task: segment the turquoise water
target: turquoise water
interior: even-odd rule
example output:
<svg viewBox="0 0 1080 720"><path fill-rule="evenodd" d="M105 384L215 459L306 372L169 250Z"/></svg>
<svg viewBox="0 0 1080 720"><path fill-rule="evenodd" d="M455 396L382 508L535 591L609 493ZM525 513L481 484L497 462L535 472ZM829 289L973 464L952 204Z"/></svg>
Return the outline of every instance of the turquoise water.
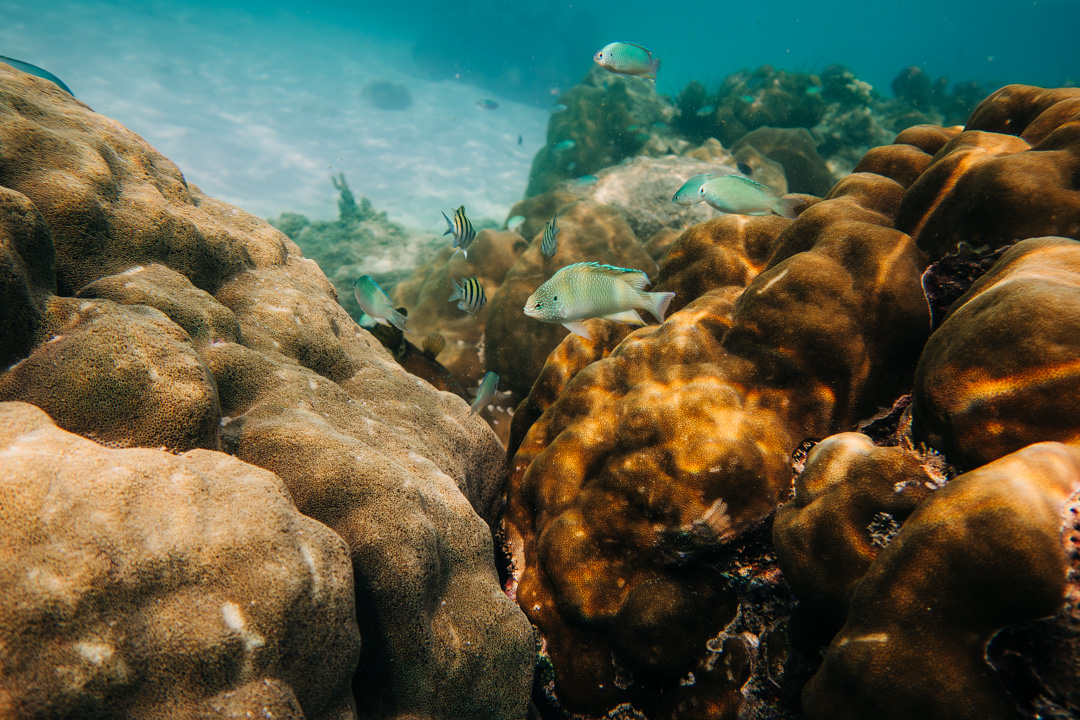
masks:
<svg viewBox="0 0 1080 720"><path fill-rule="evenodd" d="M832 63L845 64L883 96L891 96L890 82L905 66L918 65L932 77L984 83L989 88L1013 82L1052 86L1078 81L1074 31L1080 24L1080 3L1070 0L1047 2L935 2L727 3L700 7L689 3L621 2L531 2L516 6L492 0L454 4L424 0L407 4L316 2L60 2L0 4L0 53L39 65L63 77L80 99L144 136L207 192L266 218L288 210L327 220L336 215L336 194L328 178L345 171L354 190L398 222L423 231L441 232L441 211L465 202L475 217L501 222L510 205L523 195L532 158L544 142L549 109L558 93L577 83L591 69L593 52L615 39L648 45L662 61L656 88L672 96L693 79L714 89L726 74L767 63L788 71L819 72ZM414 105L399 112L372 109L360 92L375 79L398 83L409 90ZM494 100L499 108L486 111L477 102Z"/></svg>

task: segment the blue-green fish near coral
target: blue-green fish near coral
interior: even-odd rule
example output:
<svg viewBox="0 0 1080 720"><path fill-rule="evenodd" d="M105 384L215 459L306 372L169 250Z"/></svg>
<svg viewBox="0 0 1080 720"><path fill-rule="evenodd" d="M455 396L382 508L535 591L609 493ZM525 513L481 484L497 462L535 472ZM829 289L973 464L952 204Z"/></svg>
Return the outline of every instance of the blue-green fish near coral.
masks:
<svg viewBox="0 0 1080 720"><path fill-rule="evenodd" d="M722 212L749 215L764 215L772 213L792 219L798 216L794 210L803 203L798 198L777 197L771 188L741 175L734 174L711 179L700 186L699 191L702 199L712 207Z"/></svg>
<svg viewBox="0 0 1080 720"><path fill-rule="evenodd" d="M404 332L408 332L406 325L407 320L406 316L398 312L393 306L390 298L371 276L366 275L357 279L354 283L354 296L361 309L378 323L384 325L393 325Z"/></svg>
<svg viewBox="0 0 1080 720"><path fill-rule="evenodd" d="M680 187L672 198L672 202L679 205L688 206L705 201L699 192L702 185L709 180L731 173L711 173L696 175L691 177Z"/></svg>
<svg viewBox="0 0 1080 720"><path fill-rule="evenodd" d="M544 256L549 258L555 255L557 247L556 235L561 231L556 225L556 221L557 215L553 215L552 221L545 223L541 245L541 252Z"/></svg>
<svg viewBox="0 0 1080 720"><path fill-rule="evenodd" d="M646 325L637 310L647 310L662 323L675 292L648 292L643 289L649 281L645 272L591 262L581 262L564 267L537 289L529 298L524 308L525 315L544 322L561 324L571 331L587 339L592 339L582 320L599 317L610 320L638 325Z"/></svg>
<svg viewBox="0 0 1080 720"><path fill-rule="evenodd" d="M499 379L498 374L488 371L484 376L479 386L476 390L476 397L470 408L470 415L474 414L487 405L489 401L493 398L496 392Z"/></svg>
<svg viewBox="0 0 1080 720"><path fill-rule="evenodd" d="M650 50L639 44L628 42L613 42L605 46L594 55L594 62L614 73L626 75L643 77L655 81L660 62L659 59L654 58Z"/></svg>
<svg viewBox="0 0 1080 720"><path fill-rule="evenodd" d="M442 235L452 234L453 239L452 246L458 249L451 257L461 251L467 259L467 249L476 237L476 232L466 215L465 209L463 205L454 210L453 221L443 212L443 216L447 223L448 228Z"/></svg>
<svg viewBox="0 0 1080 720"><path fill-rule="evenodd" d="M456 279L451 278L454 290L448 301L460 300L457 307L473 315L486 304L487 299L482 285L475 276L468 277L459 285Z"/></svg>

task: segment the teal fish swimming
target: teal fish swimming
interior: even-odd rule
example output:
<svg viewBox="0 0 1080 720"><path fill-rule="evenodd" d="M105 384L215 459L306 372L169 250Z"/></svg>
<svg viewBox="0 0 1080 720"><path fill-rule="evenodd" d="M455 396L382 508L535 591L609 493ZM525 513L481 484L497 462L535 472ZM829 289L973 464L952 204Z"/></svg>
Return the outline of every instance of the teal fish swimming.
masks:
<svg viewBox="0 0 1080 720"><path fill-rule="evenodd" d="M561 231L556 225L556 219L557 215L553 215L552 221L545 223L541 245L541 251L544 256L549 258L555 255L557 247L556 235Z"/></svg>
<svg viewBox="0 0 1080 720"><path fill-rule="evenodd" d="M731 173L711 173L709 174L701 174L693 176L686 181L678 190L672 198L672 202L676 204L687 206L705 201L699 192L702 185L709 180Z"/></svg>
<svg viewBox="0 0 1080 720"><path fill-rule="evenodd" d="M627 42L615 42L607 45L594 55L594 62L614 73L642 77L655 81L660 62L658 58L654 58L650 50L639 44Z"/></svg>
<svg viewBox="0 0 1080 720"><path fill-rule="evenodd" d="M467 216L463 205L454 210L453 221L443 212L443 216L447 223L448 228L442 235L452 234L453 239L452 246L458 249L454 254L460 251L467 257L467 249L476 237L476 232Z"/></svg>
<svg viewBox="0 0 1080 720"><path fill-rule="evenodd" d="M0 55L0 61L26 73L48 80L56 84L59 88L73 97L73 93L67 85L55 75L50 72L32 64L28 63L12 58Z"/></svg>
<svg viewBox="0 0 1080 720"><path fill-rule="evenodd" d="M475 276L468 277L459 285L456 279L451 278L454 290L448 301L461 300L456 307L473 315L486 304L487 300L483 287Z"/></svg>
<svg viewBox="0 0 1080 720"><path fill-rule="evenodd" d="M587 339L592 339L582 320L600 317L605 319L639 325L646 325L637 310L647 310L662 323L669 304L676 293L670 292L648 292L643 289L649 281L647 275L639 270L622 268L591 262L581 262L564 267L538 288L529 298L524 308L525 315L544 322L561 324L573 332Z"/></svg>
<svg viewBox="0 0 1080 720"><path fill-rule="evenodd" d="M709 180L700 186L699 191L702 199L712 207L726 213L750 215L764 215L772 213L789 218L797 217L795 209L803 203L798 198L777 197L771 188L741 175L732 174Z"/></svg>
<svg viewBox="0 0 1080 720"><path fill-rule="evenodd" d="M408 331L406 327L407 317L394 309L390 298L371 276L365 275L354 281L354 296L361 309L378 323L384 325L392 325L404 332Z"/></svg>
<svg viewBox="0 0 1080 720"><path fill-rule="evenodd" d="M476 388L476 397L470 408L470 415L474 414L487 405L496 393L499 377L495 372L488 371L484 376L478 388Z"/></svg>
<svg viewBox="0 0 1080 720"><path fill-rule="evenodd" d="M497 109L499 106L497 102L493 100L489 99L485 99L477 101L477 105L484 109L491 110Z"/></svg>
<svg viewBox="0 0 1080 720"><path fill-rule="evenodd" d="M554 146L555 151L565 151L570 150L576 147L576 142L572 139L565 139Z"/></svg>
<svg viewBox="0 0 1080 720"><path fill-rule="evenodd" d="M714 114L716 110L714 106L710 105L706 105L699 108L695 113L698 117L706 117Z"/></svg>

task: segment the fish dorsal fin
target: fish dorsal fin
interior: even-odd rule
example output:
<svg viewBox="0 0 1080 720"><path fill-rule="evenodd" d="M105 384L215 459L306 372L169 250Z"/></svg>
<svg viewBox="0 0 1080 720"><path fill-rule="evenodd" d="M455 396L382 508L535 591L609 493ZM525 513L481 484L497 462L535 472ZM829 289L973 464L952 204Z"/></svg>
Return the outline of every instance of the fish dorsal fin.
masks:
<svg viewBox="0 0 1080 720"><path fill-rule="evenodd" d="M638 43L626 41L622 41L624 45L629 45L637 48L645 52L650 56L652 56L652 51L648 48Z"/></svg>
<svg viewBox="0 0 1080 720"><path fill-rule="evenodd" d="M769 196L776 197L776 192L770 187L745 176L740 174L732 174L728 176L739 182L751 185L761 190Z"/></svg>
<svg viewBox="0 0 1080 720"><path fill-rule="evenodd" d="M580 263L568 267L575 267L593 274L599 274L606 275L617 278L627 283L635 290L642 290L649 282L648 276L642 271L634 269L623 268L599 263L593 261Z"/></svg>

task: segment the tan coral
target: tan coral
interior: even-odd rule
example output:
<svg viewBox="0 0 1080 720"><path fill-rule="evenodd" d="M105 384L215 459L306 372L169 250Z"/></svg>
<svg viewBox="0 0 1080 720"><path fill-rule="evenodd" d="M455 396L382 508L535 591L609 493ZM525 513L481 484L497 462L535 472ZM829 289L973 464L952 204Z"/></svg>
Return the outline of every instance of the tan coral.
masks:
<svg viewBox="0 0 1080 720"><path fill-rule="evenodd" d="M355 716L350 684L359 653L350 564L344 541L326 527L298 512L279 477L219 452L196 450L177 456L154 449L111 450L57 428L41 410L23 403L0 403L0 451L4 464L4 482L0 484L0 520L5 532L0 548L0 715L5 717L71 719L101 716L136 719L205 716L224 712L233 717L271 712L281 716L344 720Z"/></svg>

